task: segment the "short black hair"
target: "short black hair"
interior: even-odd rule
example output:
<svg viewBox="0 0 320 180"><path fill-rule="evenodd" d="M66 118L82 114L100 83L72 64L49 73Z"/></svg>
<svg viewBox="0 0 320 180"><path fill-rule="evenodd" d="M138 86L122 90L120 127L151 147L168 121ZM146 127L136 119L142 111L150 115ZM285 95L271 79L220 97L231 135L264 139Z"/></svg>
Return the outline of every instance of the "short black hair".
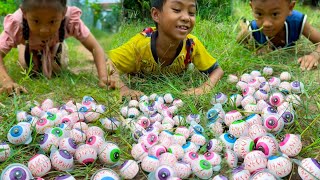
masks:
<svg viewBox="0 0 320 180"><path fill-rule="evenodd" d="M165 5L166 0L152 0L151 5L151 7L153 7L159 10L162 10L164 3Z"/></svg>

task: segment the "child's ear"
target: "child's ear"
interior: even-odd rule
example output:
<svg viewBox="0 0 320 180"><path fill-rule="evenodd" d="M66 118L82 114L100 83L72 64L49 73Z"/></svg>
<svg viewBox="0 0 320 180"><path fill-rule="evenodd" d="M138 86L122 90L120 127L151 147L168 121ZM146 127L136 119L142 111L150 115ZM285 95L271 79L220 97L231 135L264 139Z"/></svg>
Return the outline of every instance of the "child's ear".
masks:
<svg viewBox="0 0 320 180"><path fill-rule="evenodd" d="M292 3L291 1L289 6L290 14L288 15L292 15L292 12L295 6L296 1L292 1Z"/></svg>
<svg viewBox="0 0 320 180"><path fill-rule="evenodd" d="M159 16L160 12L157 8L153 7L151 9L151 15L153 20L157 23L159 23Z"/></svg>

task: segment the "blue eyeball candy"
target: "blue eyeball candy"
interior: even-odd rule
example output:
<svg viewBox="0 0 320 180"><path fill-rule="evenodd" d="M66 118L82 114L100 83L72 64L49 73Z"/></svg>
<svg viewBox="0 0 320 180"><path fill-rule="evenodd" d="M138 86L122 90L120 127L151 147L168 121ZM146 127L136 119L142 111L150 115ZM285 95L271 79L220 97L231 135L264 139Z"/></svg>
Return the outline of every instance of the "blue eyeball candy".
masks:
<svg viewBox="0 0 320 180"><path fill-rule="evenodd" d="M3 162L7 160L11 153L10 154L11 150L10 147L6 142L5 144L4 142L0 144L0 162Z"/></svg>
<svg viewBox="0 0 320 180"><path fill-rule="evenodd" d="M100 148L99 153L99 160L105 164L109 165L113 165L117 163L119 161L121 153L120 149L117 145L113 143L107 142Z"/></svg>
<svg viewBox="0 0 320 180"><path fill-rule="evenodd" d="M194 143L190 141L187 141L186 144L185 144L181 147L184 149L185 153L190 152L197 152L198 151L200 147L198 146Z"/></svg>
<svg viewBox="0 0 320 180"><path fill-rule="evenodd" d="M73 176L69 175L60 175L56 177L55 180L76 180Z"/></svg>
<svg viewBox="0 0 320 180"><path fill-rule="evenodd" d="M159 159L157 157L148 155L149 156L144 157L141 162L141 166L142 170L143 170L149 173L152 172L154 172L157 168L158 166L159 168L160 163Z"/></svg>
<svg viewBox="0 0 320 180"><path fill-rule="evenodd" d="M107 168L102 168L104 169L101 169L95 172L92 176L90 180L110 180L108 179L113 180L120 180L121 178L119 176L116 172L112 170Z"/></svg>
<svg viewBox="0 0 320 180"><path fill-rule="evenodd" d="M104 118L100 119L100 121L102 125L106 130L113 131L117 130L120 126L120 123L116 118L112 117L110 118Z"/></svg>
<svg viewBox="0 0 320 180"><path fill-rule="evenodd" d="M214 108L209 109L206 115L207 118L210 123L218 122L222 122L225 117L225 113L222 108L218 108L212 107Z"/></svg>
<svg viewBox="0 0 320 180"><path fill-rule="evenodd" d="M156 170L154 174L155 175L155 179L158 180L168 180L173 177L175 177L176 174L173 168L169 166L165 165L160 165L162 166L159 166Z"/></svg>
<svg viewBox="0 0 320 180"><path fill-rule="evenodd" d="M300 164L299 162L298 170L299 176L304 180L315 180L320 179L320 164L316 159L310 158L306 158L302 160Z"/></svg>
<svg viewBox="0 0 320 180"><path fill-rule="evenodd" d="M302 143L299 135L291 134L286 134L281 140L281 142L279 144L281 152L291 157L297 156L300 152L302 148Z"/></svg>
<svg viewBox="0 0 320 180"><path fill-rule="evenodd" d="M292 170L292 162L291 162L289 157L283 154L280 156L271 156L268 158L268 162L267 166L268 170L276 175L281 178L282 178L290 174Z"/></svg>
<svg viewBox="0 0 320 180"><path fill-rule="evenodd" d="M82 104L88 106L92 104L95 104L97 102L94 100L95 99L90 96L84 96L82 100Z"/></svg>
<svg viewBox="0 0 320 180"><path fill-rule="evenodd" d="M64 150L58 150L56 151L51 153L50 158L52 166L55 170L62 171L67 171L72 170L72 169L74 165L74 161L73 157L68 151Z"/></svg>
<svg viewBox="0 0 320 180"><path fill-rule="evenodd" d="M132 179L138 174L139 170L139 166L137 162L133 160L126 160L120 167L120 176L125 179Z"/></svg>
<svg viewBox="0 0 320 180"><path fill-rule="evenodd" d="M206 179L210 178L213 174L213 171L212 166L210 162L204 159L199 158L191 163L192 172L198 177L201 179Z"/></svg>
<svg viewBox="0 0 320 180"><path fill-rule="evenodd" d="M31 158L28 162L28 167L33 175L36 177L41 177L47 174L51 169L51 163L50 159L46 156L42 154L37 154Z"/></svg>
<svg viewBox="0 0 320 180"><path fill-rule="evenodd" d="M259 138L256 144L256 150L260 150L261 151L268 157L272 156L270 155L275 155L278 151L279 146L275 138L267 135L268 136L263 136Z"/></svg>
<svg viewBox="0 0 320 180"><path fill-rule="evenodd" d="M225 134L220 135L219 139L223 142L228 149L233 149L234 144L236 140L236 137L231 134L227 133L223 133Z"/></svg>
<svg viewBox="0 0 320 180"><path fill-rule="evenodd" d="M29 144L32 140L31 132L30 127L29 125L29 127L26 125L21 124L19 125L20 124L13 126L9 131L7 135L8 140L10 143L18 145L23 144Z"/></svg>
<svg viewBox="0 0 320 180"><path fill-rule="evenodd" d="M30 171L25 165L18 163L14 163L9 165L2 171L0 178L2 180L29 180L33 178L33 177Z"/></svg>
<svg viewBox="0 0 320 180"><path fill-rule="evenodd" d="M76 141L71 138L64 138L60 140L59 143L59 149L67 150L69 153L73 155L76 151L77 147Z"/></svg>
<svg viewBox="0 0 320 180"><path fill-rule="evenodd" d="M74 155L75 159L81 164L88 164L92 163L96 160L98 155L96 149L87 144L81 144L77 149Z"/></svg>

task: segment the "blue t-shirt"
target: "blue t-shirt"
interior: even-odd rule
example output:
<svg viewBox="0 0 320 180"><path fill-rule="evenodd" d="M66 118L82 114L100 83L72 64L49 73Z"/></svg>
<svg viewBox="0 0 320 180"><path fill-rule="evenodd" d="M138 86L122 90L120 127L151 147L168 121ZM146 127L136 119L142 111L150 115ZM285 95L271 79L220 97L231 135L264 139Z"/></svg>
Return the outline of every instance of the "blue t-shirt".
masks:
<svg viewBox="0 0 320 180"><path fill-rule="evenodd" d="M295 45L295 43L300 37L300 36L302 33L307 16L297 11L293 10L291 15L287 17L285 22L286 38L286 43L285 47L289 47ZM256 32L252 32L252 34L255 40L260 44L264 44L267 42L268 38L268 37L264 35L261 31L255 31ZM258 30L259 28L257 24L256 20L252 20L250 26L248 27L252 29L249 29L253 31L255 30Z"/></svg>

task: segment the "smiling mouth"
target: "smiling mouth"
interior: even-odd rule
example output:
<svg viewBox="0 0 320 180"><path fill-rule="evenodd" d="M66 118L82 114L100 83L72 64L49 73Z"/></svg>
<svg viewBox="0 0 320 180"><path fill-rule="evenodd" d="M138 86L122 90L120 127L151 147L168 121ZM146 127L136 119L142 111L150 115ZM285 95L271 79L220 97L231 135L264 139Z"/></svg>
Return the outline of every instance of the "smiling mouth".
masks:
<svg viewBox="0 0 320 180"><path fill-rule="evenodd" d="M178 26L176 27L182 30L188 30L190 28L187 26L185 26L181 25L183 26Z"/></svg>

